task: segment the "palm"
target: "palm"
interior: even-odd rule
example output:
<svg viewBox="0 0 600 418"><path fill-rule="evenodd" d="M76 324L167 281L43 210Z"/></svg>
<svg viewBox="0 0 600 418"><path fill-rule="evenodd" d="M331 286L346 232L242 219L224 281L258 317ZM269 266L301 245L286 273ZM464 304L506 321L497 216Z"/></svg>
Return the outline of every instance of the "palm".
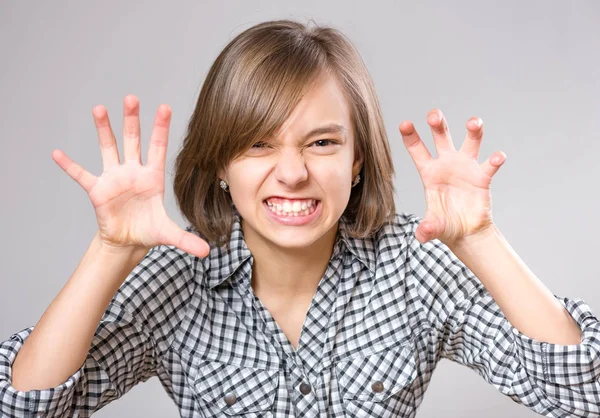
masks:
<svg viewBox="0 0 600 418"><path fill-rule="evenodd" d="M460 151L455 150L442 116L437 125L434 120L432 126L438 157L433 159L410 122L402 123L400 129L406 146L419 172L424 187L427 207L426 214L417 230L417 238L421 243L436 238L449 245L454 244L465 237L479 233L492 225L490 187L492 178L504 159L503 154L500 163L491 164L492 157L482 164L477 162L482 133L481 127L472 122L467 124L468 132L467 137Z"/></svg>
<svg viewBox="0 0 600 418"><path fill-rule="evenodd" d="M102 155L104 169L101 177L95 177L58 150L53 152L53 159L68 175L81 185L88 194L96 212L100 238L105 245L116 247L138 247L147 249L161 244L176 246L186 252L202 257L208 255L209 245L197 236L181 229L168 217L163 205L166 151L171 112L167 106L161 106L157 112L152 132L146 165L142 165L140 147L139 106L136 96L127 96L124 101L124 161L121 165L116 143L105 108L101 105L93 109Z"/></svg>
<svg viewBox="0 0 600 418"><path fill-rule="evenodd" d="M124 165L104 173L88 194L95 209L101 236L112 237L116 243L128 242L135 243L145 247L151 247L162 240L160 233L161 227L169 220L163 205L164 185L164 175L160 172L143 166L133 165L129 166Z"/></svg>

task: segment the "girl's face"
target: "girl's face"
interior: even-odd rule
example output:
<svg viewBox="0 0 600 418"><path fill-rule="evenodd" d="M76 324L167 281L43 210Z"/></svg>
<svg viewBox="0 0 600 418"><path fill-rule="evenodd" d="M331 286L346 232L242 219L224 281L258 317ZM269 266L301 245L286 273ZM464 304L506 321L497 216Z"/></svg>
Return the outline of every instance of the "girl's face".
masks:
<svg viewBox="0 0 600 418"><path fill-rule="evenodd" d="M337 224L349 201L352 180L359 173L362 161L355 159L354 140L349 107L341 89L334 77L323 76L303 98L273 138L266 138L230 163L225 172L220 173L220 177L228 182L232 200L243 219L242 227L246 240L289 249L308 247L322 238L332 238L337 231Z"/></svg>

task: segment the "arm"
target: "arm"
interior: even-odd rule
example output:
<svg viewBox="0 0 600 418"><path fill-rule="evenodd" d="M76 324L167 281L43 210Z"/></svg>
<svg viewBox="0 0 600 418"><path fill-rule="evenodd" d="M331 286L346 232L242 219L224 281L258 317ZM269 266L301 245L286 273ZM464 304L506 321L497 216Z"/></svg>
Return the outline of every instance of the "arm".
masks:
<svg viewBox="0 0 600 418"><path fill-rule="evenodd" d="M160 353L156 341L166 334L179 314L175 310L191 293L194 285L193 276L194 268L189 254L168 246L157 246L152 249L133 270L115 294L93 331L93 335L83 358L71 375L51 386L45 384L36 389L20 390L12 385L11 376L15 359L36 328L29 328L14 335L7 341L0 343L0 417L40 416L47 417L79 416L86 417L127 392L135 385L157 374ZM162 316L156 314L159 312L172 319L167 322L157 322ZM47 347L42 347L40 355L48 354ZM57 361L67 362L59 356ZM68 316L74 316L71 311Z"/></svg>
<svg viewBox="0 0 600 418"><path fill-rule="evenodd" d="M151 287L157 279L192 271L189 253L203 258L209 251L209 245L194 233L182 229L168 217L164 204L166 152L171 114L170 106L160 105L154 120L146 164L142 165L140 141L139 102L134 95L124 97L123 117L124 159L122 163L105 106L97 106L92 109L99 140L104 170L99 177L93 175L59 150L53 150L52 159L87 192L95 211L99 230L74 274L34 328L15 335L0 345L0 412L5 416L41 415L46 416L63 416L68 412L87 415L120 396L140 381L146 380L155 373L157 354L150 317L155 322L156 310L167 310L172 297L167 292L178 291L170 281L156 288ZM177 247L176 257L172 257L168 246ZM168 331L168 324L162 324L160 331ZM131 280L122 282L129 274Z"/></svg>
<svg viewBox="0 0 600 418"><path fill-rule="evenodd" d="M469 236L450 249L482 283L498 305L506 318L519 331L530 338L555 344L581 344L581 329L566 309L531 271L511 247L495 225L490 228L479 235Z"/></svg>
<svg viewBox="0 0 600 418"><path fill-rule="evenodd" d="M568 314L581 331L580 344L563 345L531 338L521 332L510 322L481 280L444 244L438 240L432 240L422 244L409 235L409 254L411 270L418 280L427 318L435 330L439 343L439 355L471 368L502 393L542 415L553 416L586 417L600 413L600 324L591 309L581 300L572 300L553 297ZM413 234L422 219L415 217L410 228ZM511 269L509 263L504 266L498 266L498 270Z"/></svg>
<svg viewBox="0 0 600 418"><path fill-rule="evenodd" d="M69 280L45 312L21 348L13 364L12 383L15 389L22 391L51 388L62 383L79 369L88 353L94 333L109 303L127 276L144 255L144 251L112 250L103 245L96 233L82 260Z"/></svg>

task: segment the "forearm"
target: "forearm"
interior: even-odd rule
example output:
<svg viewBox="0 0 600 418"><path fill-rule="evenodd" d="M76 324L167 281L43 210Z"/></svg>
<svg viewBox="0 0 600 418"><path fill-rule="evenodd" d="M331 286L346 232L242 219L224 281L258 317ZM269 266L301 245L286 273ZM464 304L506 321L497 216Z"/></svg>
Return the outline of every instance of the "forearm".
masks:
<svg viewBox="0 0 600 418"><path fill-rule="evenodd" d="M122 283L147 252L143 250L118 250L104 247L97 233L78 266L69 280L44 313L18 354L13 365L12 384L18 390L44 389L55 387L63 382L81 367L89 351L92 338L105 310Z"/></svg>
<svg viewBox="0 0 600 418"><path fill-rule="evenodd" d="M579 327L552 293L533 273L516 253L497 228L494 225L491 229L450 249L477 277L487 289L511 324L523 334L535 340L558 344L578 344L582 341Z"/></svg>

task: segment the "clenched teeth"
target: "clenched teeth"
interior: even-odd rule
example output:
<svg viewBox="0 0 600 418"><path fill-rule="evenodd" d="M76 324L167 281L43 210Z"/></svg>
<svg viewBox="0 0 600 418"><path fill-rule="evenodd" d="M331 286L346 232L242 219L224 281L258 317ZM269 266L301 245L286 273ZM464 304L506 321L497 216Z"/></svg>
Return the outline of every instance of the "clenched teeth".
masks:
<svg viewBox="0 0 600 418"><path fill-rule="evenodd" d="M270 210L278 215L295 216L305 216L313 212L316 207L316 200L312 199L298 200L278 199L275 198L267 200L267 204Z"/></svg>

